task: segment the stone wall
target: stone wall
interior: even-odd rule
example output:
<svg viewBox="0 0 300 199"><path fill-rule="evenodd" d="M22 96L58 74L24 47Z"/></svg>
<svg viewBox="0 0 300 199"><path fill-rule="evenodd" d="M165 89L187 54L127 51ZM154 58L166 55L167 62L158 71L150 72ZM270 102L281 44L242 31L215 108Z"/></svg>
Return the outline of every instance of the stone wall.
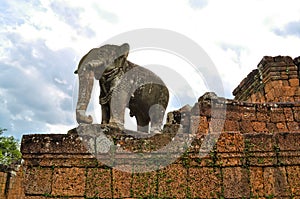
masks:
<svg viewBox="0 0 300 199"><path fill-rule="evenodd" d="M22 179L23 181L23 170L24 169L20 168L18 164L9 166L0 165L0 198L3 199L22 199L25 197Z"/></svg>
<svg viewBox="0 0 300 199"><path fill-rule="evenodd" d="M233 92L235 99L239 101L256 102L287 102L300 101L299 73L300 61L300 57L295 58L294 60L288 56L279 56L275 57L265 56L258 65L257 69L253 70L240 84Z"/></svg>
<svg viewBox="0 0 300 199"><path fill-rule="evenodd" d="M133 136L134 132L125 131L109 126L104 127L99 125L84 125L65 134L57 135L29 135L23 136L22 145L22 153L26 170L24 187L26 197L31 199L61 197L65 196L71 198L139 198L143 197L166 198L300 198L299 180L300 174L300 135L299 131L300 103L275 103L261 104L240 102L217 97L211 93L201 96L193 108L186 107L174 113L173 117L169 118L162 134L146 138ZM122 152L142 153L146 157L150 151L156 151L175 139L182 143L186 142L185 135L191 140L191 145L170 164L163 168L164 158L158 158L147 164L133 156ZM98 134L101 128L114 144L106 153L99 152L99 148L103 147ZM134 172L138 164L154 170L144 173ZM176 144L168 150L168 157L177 155L178 148ZM113 166L104 164L102 160L111 160ZM207 149L210 144L216 138L216 143L213 148ZM119 168L126 168L129 173Z"/></svg>
<svg viewBox="0 0 300 199"><path fill-rule="evenodd" d="M21 151L24 162L22 167L14 178L7 178L7 172L0 172L1 198L16 198L35 199L58 198L88 199L97 198L239 198L289 198L300 199L300 132L299 69L300 57L293 60L289 57L264 57L256 69L249 74L234 91L235 101L218 97L213 93L207 93L200 97L193 107L187 106L168 114L167 123L164 127L163 133L151 136L142 133L119 129L113 126L89 125L81 125L65 134L31 135L23 135ZM11 179L18 179L13 184Z"/></svg>
<svg viewBox="0 0 300 199"><path fill-rule="evenodd" d="M300 176L300 133L275 133L271 134L261 133L254 133L224 132L220 136L216 145L207 155L201 156L198 150L203 143L204 135L198 135L194 140L192 146L173 163L164 168L150 172L144 173L125 172L104 165L90 154L81 143L81 138L74 135L29 135L23 137L23 156L26 170L24 188L27 199L41 199L65 196L69 198L81 199L86 198L165 198L286 198L300 198L299 180ZM130 167L134 170L134 164L125 163L122 165L114 165ZM131 143L122 143L124 147ZM115 130L114 134L121 133ZM125 162L129 159L123 157ZM120 154L119 160L123 159ZM166 136L160 139L167 139Z"/></svg>

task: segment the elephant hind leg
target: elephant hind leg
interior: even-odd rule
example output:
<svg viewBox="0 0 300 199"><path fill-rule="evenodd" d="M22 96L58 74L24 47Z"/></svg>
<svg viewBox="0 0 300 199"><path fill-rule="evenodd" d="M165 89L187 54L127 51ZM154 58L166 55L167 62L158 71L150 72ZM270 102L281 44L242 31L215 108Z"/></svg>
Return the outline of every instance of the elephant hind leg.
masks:
<svg viewBox="0 0 300 199"><path fill-rule="evenodd" d="M148 133L149 131L149 126L150 118L148 117L142 116L141 114L137 114L135 115L137 122L137 130L141 132L145 132Z"/></svg>
<svg viewBox="0 0 300 199"><path fill-rule="evenodd" d="M102 115L102 120L101 124L108 124L110 119L110 109L109 104L103 104L101 105Z"/></svg>
<svg viewBox="0 0 300 199"><path fill-rule="evenodd" d="M161 133L161 127L163 123L163 119L165 111L165 109L162 105L158 104L154 104L156 105L152 105L149 110L149 114L151 121L151 126L150 133L159 134Z"/></svg>

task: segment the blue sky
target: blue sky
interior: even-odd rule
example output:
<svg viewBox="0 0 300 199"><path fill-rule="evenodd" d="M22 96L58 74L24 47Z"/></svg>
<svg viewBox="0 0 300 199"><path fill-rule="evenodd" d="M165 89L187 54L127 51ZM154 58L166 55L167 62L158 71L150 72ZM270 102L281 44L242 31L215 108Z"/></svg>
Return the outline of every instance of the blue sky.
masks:
<svg viewBox="0 0 300 199"><path fill-rule="evenodd" d="M35 133L66 133L68 129L76 126L74 114L74 97L76 93L76 77L73 72L82 56L90 49L99 45L110 38L123 32L141 28L162 28L172 30L184 35L198 43L207 53L213 61L222 79L225 97L232 98L231 92L246 75L256 67L261 58L265 55L275 56L279 55L300 56L300 3L296 0L279 1L275 0L181 0L177 1L169 0L160 1L156 0L149 1L133 0L124 1L118 0L87 0L83 1L57 0L30 0L26 1L6 0L0 0L0 103L0 127L8 129L7 135L13 135L20 139L22 134ZM137 63L143 62L132 56L133 61ZM199 96L206 90L199 89Z"/></svg>

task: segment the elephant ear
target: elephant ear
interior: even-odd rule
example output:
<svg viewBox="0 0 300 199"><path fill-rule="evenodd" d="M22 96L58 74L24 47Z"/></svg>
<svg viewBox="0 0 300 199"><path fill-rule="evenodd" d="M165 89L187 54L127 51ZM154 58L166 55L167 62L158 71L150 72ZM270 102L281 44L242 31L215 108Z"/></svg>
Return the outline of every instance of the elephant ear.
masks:
<svg viewBox="0 0 300 199"><path fill-rule="evenodd" d="M130 48L129 44L127 43L125 43L121 45L119 49L119 54L122 55L126 55L127 56L129 52Z"/></svg>
<svg viewBox="0 0 300 199"><path fill-rule="evenodd" d="M78 67L74 72L74 74L78 74L78 71L81 65L87 56L91 51L90 51L85 55L83 56L79 62Z"/></svg>

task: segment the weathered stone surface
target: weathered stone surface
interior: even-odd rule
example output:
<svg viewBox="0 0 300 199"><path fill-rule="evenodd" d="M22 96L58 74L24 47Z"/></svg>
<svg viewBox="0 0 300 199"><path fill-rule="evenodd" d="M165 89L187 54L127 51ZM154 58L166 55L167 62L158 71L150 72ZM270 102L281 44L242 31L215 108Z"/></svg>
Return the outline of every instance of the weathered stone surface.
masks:
<svg viewBox="0 0 300 199"><path fill-rule="evenodd" d="M264 191L264 181L263 168L261 167L251 167L249 171L250 173L250 178L251 190L253 197L261 197L265 196Z"/></svg>
<svg viewBox="0 0 300 199"><path fill-rule="evenodd" d="M111 181L112 181L111 176L111 171L110 169L100 168L91 168L87 170L86 185L86 196L90 198L96 198L94 197L105 198L112 198Z"/></svg>
<svg viewBox="0 0 300 199"><path fill-rule="evenodd" d="M75 167L71 168L54 168L53 175L52 186L52 190L51 194L55 196L84 196L86 179L86 172L84 168L78 168Z"/></svg>
<svg viewBox="0 0 300 199"><path fill-rule="evenodd" d="M131 195L130 191L131 189L132 177L132 173L125 172L118 170L113 169L112 171L113 181L113 197L116 198L123 198L130 197Z"/></svg>
<svg viewBox="0 0 300 199"><path fill-rule="evenodd" d="M25 185L25 193L28 194L32 195L37 194L49 194L51 193L52 177L53 170L50 168L35 167L33 168L28 168L27 172L26 170L24 185Z"/></svg>
<svg viewBox="0 0 300 199"><path fill-rule="evenodd" d="M189 179L188 184L191 198L195 198L197 197L202 198L218 198L222 195L221 184L221 173L219 168L212 168L203 167L199 168L190 168L189 171Z"/></svg>
<svg viewBox="0 0 300 199"><path fill-rule="evenodd" d="M246 169L239 167L228 167L230 168L225 168L224 167L223 172L224 194L225 198L240 198L244 197L248 198L250 195L250 188L248 178L248 172Z"/></svg>
<svg viewBox="0 0 300 199"><path fill-rule="evenodd" d="M287 177L285 168L281 167L278 168L274 167L268 167L264 168L264 179L265 195L268 196L288 196L290 193L290 189L287 181Z"/></svg>
<svg viewBox="0 0 300 199"><path fill-rule="evenodd" d="M138 198L143 198L147 197L151 198L152 197L157 197L158 181L157 177L158 179L157 172L155 171L151 172L141 173L134 173L133 177L132 186L132 193L133 197Z"/></svg>
<svg viewBox="0 0 300 199"><path fill-rule="evenodd" d="M160 171L158 171L158 182L159 180L158 187L158 197L163 198L167 197L176 198L186 198L187 186L187 170L181 165L171 165Z"/></svg>

